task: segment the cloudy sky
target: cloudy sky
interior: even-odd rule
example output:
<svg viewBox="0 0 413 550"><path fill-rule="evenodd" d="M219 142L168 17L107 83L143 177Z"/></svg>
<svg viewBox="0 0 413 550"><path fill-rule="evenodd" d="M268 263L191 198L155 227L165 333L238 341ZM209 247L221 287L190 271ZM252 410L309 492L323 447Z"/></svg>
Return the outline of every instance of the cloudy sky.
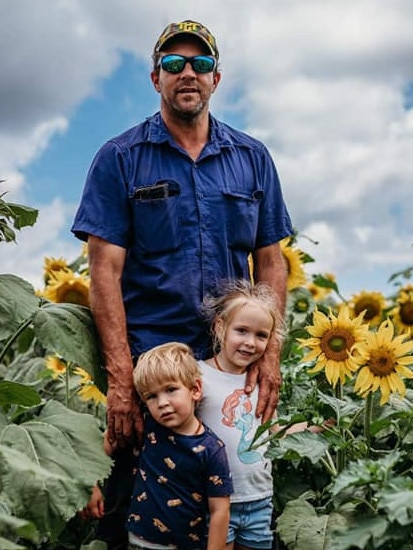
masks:
<svg viewBox="0 0 413 550"><path fill-rule="evenodd" d="M364 290L391 291L387 281L391 274L413 265L413 31L413 4L412 0L213 0L151 0L0 0L0 179L6 180L0 186L9 201L21 202L40 209L39 222L18 234L18 244L0 245L0 272L15 273L40 287L44 256L73 260L80 253L80 246L69 230L91 159L103 142L158 110L159 99L149 80L151 50L164 25L187 18L203 21L215 34L221 54L222 81L211 103L211 111L218 117L266 142L276 162L293 222L300 235L299 246L316 259L307 272L333 272L344 296Z"/></svg>

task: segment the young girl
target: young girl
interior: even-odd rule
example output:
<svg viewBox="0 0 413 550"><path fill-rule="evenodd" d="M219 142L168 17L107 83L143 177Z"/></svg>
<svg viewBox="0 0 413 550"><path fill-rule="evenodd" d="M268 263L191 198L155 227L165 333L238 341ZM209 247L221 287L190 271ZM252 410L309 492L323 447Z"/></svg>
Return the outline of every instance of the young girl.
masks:
<svg viewBox="0 0 413 550"><path fill-rule="evenodd" d="M263 284L252 285L242 280L229 284L221 296L208 299L205 304L205 310L210 320L214 341L214 356L207 360L199 362L203 373L203 395L198 408L199 417L225 442L234 485L234 492L231 496L230 521L226 550L272 549L272 532L271 528L273 483L271 472L271 462L263 456L266 450L265 445L251 451L250 444L261 421L254 414L258 396L258 388L248 395L244 391L245 376L249 367L263 356L272 338L281 338L282 318L278 310L276 299L271 289Z"/></svg>

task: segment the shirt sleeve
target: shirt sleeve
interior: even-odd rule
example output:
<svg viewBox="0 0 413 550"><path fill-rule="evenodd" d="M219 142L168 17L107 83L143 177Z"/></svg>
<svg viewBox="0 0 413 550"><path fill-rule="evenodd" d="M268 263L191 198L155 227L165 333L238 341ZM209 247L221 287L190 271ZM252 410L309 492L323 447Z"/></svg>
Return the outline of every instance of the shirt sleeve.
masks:
<svg viewBox="0 0 413 550"><path fill-rule="evenodd" d="M263 197L261 202L259 219L255 249L273 244L294 233L291 221L283 196L281 186L276 168L272 158L268 150L263 146L262 155L261 172L263 193Z"/></svg>
<svg viewBox="0 0 413 550"><path fill-rule="evenodd" d="M127 168L125 164L125 158L119 146L113 141L108 141L97 153L89 169L82 197L71 230L79 239L86 240L88 235L93 235L101 238L113 244L126 248L128 244L130 221L130 211L128 195L128 187Z"/></svg>
<svg viewBox="0 0 413 550"><path fill-rule="evenodd" d="M217 497L228 496L233 493L233 484L224 443L218 440L216 444L216 448L215 452L211 454L206 474L206 484L208 497Z"/></svg>

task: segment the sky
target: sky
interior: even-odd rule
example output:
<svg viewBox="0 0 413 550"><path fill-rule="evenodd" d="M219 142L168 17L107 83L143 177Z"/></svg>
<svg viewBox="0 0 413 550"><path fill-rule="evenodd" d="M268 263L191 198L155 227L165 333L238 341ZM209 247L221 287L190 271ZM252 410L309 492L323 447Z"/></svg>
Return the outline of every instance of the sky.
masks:
<svg viewBox="0 0 413 550"><path fill-rule="evenodd" d="M153 114L159 107L159 98L150 81L150 55L157 39L166 24L192 18L208 26L216 37L220 53L221 82L210 104L213 115L263 141L273 155L294 227L298 232L298 246L316 260L305 267L308 274L332 272L344 297L367 290L391 293L390 276L413 265L413 31L413 2L409 0L176 0L141 1L135 0L0 0L0 181L0 194L7 192L5 199L39 209L38 223L17 233L17 243L0 244L0 273L13 273L42 288L43 263L46 256L73 261L81 252L81 243L69 232L92 158L104 142Z"/></svg>

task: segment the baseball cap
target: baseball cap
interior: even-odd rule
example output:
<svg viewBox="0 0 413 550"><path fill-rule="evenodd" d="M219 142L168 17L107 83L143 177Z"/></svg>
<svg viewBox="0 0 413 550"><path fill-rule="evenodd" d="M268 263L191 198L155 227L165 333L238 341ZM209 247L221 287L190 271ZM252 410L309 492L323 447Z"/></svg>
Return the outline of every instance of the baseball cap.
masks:
<svg viewBox="0 0 413 550"><path fill-rule="evenodd" d="M211 33L208 28L198 22L190 20L186 20L178 23L171 23L166 26L156 43L154 48L154 52L157 53L161 50L167 41L177 36L188 34L198 37L208 48L211 54L218 60L219 54L215 38Z"/></svg>

